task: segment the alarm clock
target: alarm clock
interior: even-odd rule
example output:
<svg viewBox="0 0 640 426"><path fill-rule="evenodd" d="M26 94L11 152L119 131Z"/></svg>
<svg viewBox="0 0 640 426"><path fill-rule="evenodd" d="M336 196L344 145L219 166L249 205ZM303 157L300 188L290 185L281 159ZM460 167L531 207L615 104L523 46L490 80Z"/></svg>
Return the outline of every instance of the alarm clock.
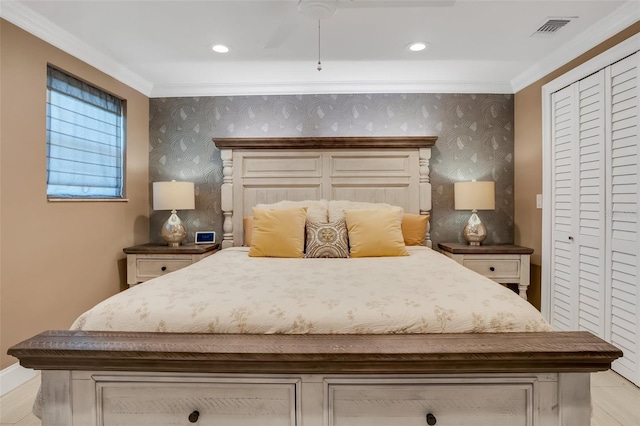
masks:
<svg viewBox="0 0 640 426"><path fill-rule="evenodd" d="M198 231L196 232L195 233L195 244L211 244L215 243L215 232L213 231Z"/></svg>

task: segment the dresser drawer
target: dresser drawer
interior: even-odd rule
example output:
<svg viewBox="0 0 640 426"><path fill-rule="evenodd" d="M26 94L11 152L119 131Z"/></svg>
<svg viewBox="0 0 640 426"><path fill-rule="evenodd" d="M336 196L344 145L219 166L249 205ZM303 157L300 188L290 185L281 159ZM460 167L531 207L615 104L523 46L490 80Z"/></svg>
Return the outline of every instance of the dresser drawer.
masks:
<svg viewBox="0 0 640 426"><path fill-rule="evenodd" d="M224 383L192 383L98 382L98 424L104 426L119 426L130 425L143 426L208 425L243 426L251 425L272 426L296 426L295 384L249 383L244 384Z"/></svg>
<svg viewBox="0 0 640 426"><path fill-rule="evenodd" d="M192 264L193 263L190 258L176 259L138 258L136 264L138 278L146 279L155 277L169 273L183 268Z"/></svg>
<svg viewBox="0 0 640 426"><path fill-rule="evenodd" d="M524 426L532 424L532 403L533 383L507 384L494 384L433 384L329 385L330 407L329 426L420 426L427 425L427 415L431 414L437 425L478 426Z"/></svg>
<svg viewBox="0 0 640 426"><path fill-rule="evenodd" d="M494 278L498 279L503 278L513 278L517 280L520 278L520 259L480 259L472 258L472 259L463 259L463 265L468 268L480 274L489 278Z"/></svg>

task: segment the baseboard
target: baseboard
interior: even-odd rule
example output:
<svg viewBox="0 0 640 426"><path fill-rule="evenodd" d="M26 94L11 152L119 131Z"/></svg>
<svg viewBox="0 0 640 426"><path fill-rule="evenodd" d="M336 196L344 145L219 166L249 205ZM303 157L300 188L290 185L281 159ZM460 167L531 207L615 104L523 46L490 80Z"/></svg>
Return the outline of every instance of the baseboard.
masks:
<svg viewBox="0 0 640 426"><path fill-rule="evenodd" d="M16 363L0 371L0 396L4 395L25 383L37 374L36 370L28 369L21 366L17 363Z"/></svg>

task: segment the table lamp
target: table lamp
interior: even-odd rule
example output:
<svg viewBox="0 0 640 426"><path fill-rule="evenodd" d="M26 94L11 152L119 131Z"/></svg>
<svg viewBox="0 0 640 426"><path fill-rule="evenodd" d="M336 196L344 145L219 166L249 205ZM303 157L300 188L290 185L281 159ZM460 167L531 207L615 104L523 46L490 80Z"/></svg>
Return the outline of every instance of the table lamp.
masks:
<svg viewBox="0 0 640 426"><path fill-rule="evenodd" d="M454 183L454 202L456 210L472 210L472 214L463 230L463 236L469 245L479 246L487 235L487 230L485 226L481 221L477 214L477 210L495 210L495 183L492 181L474 181L468 182L458 182Z"/></svg>
<svg viewBox="0 0 640 426"><path fill-rule="evenodd" d="M175 180L168 182L153 182L153 206L154 210L171 210L171 215L164 224L161 230L161 237L167 242L168 246L175 247L179 246L186 236L187 231L185 225L177 215L177 210L189 210L195 208L195 194L193 182L176 182Z"/></svg>

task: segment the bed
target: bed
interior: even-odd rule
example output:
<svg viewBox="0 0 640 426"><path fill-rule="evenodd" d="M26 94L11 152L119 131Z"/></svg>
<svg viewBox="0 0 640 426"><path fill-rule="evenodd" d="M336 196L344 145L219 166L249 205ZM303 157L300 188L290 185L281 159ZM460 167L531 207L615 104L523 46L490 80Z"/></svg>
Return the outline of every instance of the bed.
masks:
<svg viewBox="0 0 640 426"><path fill-rule="evenodd" d="M620 350L586 332L554 332L534 308L510 290L464 268L433 250L427 230L423 246L407 247L407 256L339 259L275 259L249 256L243 225L255 206L289 200L349 200L362 203L387 203L401 208L404 213L427 216L432 208L429 164L434 137L388 138L216 139L223 163L222 207L224 218L223 250L189 267L138 285L105 301L78 318L69 331L47 331L9 349L23 366L42 370L43 425L247 425L346 426L373 425L584 425L590 422L589 373L608 369Z"/></svg>

